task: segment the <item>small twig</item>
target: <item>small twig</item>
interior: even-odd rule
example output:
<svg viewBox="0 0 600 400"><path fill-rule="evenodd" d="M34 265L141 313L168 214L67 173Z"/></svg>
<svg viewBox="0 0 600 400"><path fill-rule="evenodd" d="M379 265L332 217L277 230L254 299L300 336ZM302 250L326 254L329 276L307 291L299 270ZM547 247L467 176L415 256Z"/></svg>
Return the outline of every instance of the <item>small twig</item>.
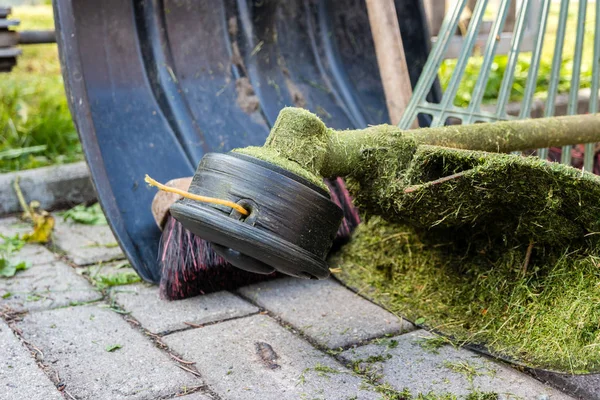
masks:
<svg viewBox="0 0 600 400"><path fill-rule="evenodd" d="M151 337L155 340L159 341L161 340L161 336L158 335L148 331L146 331L145 334Z"/></svg>
<svg viewBox="0 0 600 400"><path fill-rule="evenodd" d="M184 392L179 392L181 393L176 394L174 398L177 398L187 396L191 394L196 393L206 387L205 385L200 385L202 386L189 387L185 387Z"/></svg>
<svg viewBox="0 0 600 400"><path fill-rule="evenodd" d="M69 396L72 400L78 400L74 397L73 397L66 389L62 391Z"/></svg>
<svg viewBox="0 0 600 400"><path fill-rule="evenodd" d="M140 323L139 322L132 319L126 318L125 319L126 321L134 325L139 326L140 326Z"/></svg>
<svg viewBox="0 0 600 400"><path fill-rule="evenodd" d="M526 273L528 265L530 261L531 256L534 243L535 242L531 241L527 249L525 258L522 270L523 276Z"/></svg>
<svg viewBox="0 0 600 400"><path fill-rule="evenodd" d="M43 352L38 348L30 343L30 346L39 353L42 359L46 358L45 357Z"/></svg>
<svg viewBox="0 0 600 400"><path fill-rule="evenodd" d="M192 365L196 363L197 362L187 361L183 360L177 357L171 353L169 353L170 356L177 361L184 364L188 365Z"/></svg>
<svg viewBox="0 0 600 400"><path fill-rule="evenodd" d="M414 192L427 185L435 185L439 184L455 179L459 178L463 176L468 172L471 170L467 170L457 173L431 181L427 182L423 184L416 185L405 188L404 191L405 194Z"/></svg>
<svg viewBox="0 0 600 400"><path fill-rule="evenodd" d="M29 207L26 202L23 194L20 187L19 182L20 178L21 177L17 176L14 181L13 186L15 192L22 209L26 216L32 220L33 220L33 215Z"/></svg>
<svg viewBox="0 0 600 400"><path fill-rule="evenodd" d="M189 322L182 322L185 324L192 327L197 328L203 328L204 326L205 325L191 323Z"/></svg>
<svg viewBox="0 0 600 400"><path fill-rule="evenodd" d="M41 358L40 360L43 360L44 358L44 353L38 348L37 347L21 337L22 342L36 351L40 354ZM22 335L22 332L19 332L19 335Z"/></svg>
<svg viewBox="0 0 600 400"><path fill-rule="evenodd" d="M198 377L201 377L201 375L197 372L188 368L185 367L181 365L176 365L180 368L184 370L193 374Z"/></svg>

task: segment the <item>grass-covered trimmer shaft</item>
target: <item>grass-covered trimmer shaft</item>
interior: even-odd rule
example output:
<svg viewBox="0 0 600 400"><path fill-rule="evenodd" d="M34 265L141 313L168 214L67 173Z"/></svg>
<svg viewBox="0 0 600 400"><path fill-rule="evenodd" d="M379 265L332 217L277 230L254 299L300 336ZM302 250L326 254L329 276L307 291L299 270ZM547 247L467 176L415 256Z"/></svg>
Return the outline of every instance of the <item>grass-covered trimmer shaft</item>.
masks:
<svg viewBox="0 0 600 400"><path fill-rule="evenodd" d="M495 153L588 142L600 141L600 117L589 115L402 131L394 126L382 125L359 130L338 131L327 128L317 116L303 109L285 108L281 112L264 146L237 149L228 155L207 156L199 166L189 192L240 202L250 208L251 216L243 217L225 208L182 200L171 208L172 213L198 235L234 252L228 255L221 251L234 265L242 266L246 261L250 270L267 272L282 268L279 263L286 261L285 273L322 278L327 275L323 242L331 243L330 230L335 231L337 217L325 202L316 207L326 190L322 177L348 176L351 190L363 210L431 232L456 235L456 230L469 230L458 235L471 243L481 240L491 243L500 237L504 244L541 243L568 246L572 240L596 239L594 232L600 231L600 185L597 177L566 166L546 162L537 158ZM257 163L273 171L266 175L247 174L248 168ZM212 221L213 212L218 211L250 226L231 224L231 218ZM301 263L314 265L303 273L296 271ZM312 200L308 197L313 189L323 192ZM286 253L296 252L298 259L285 258ZM256 257L269 267L255 265ZM284 249L282 238L294 248ZM290 172L297 183L291 187ZM295 214L303 223L293 223ZM322 227L326 220L332 229ZM310 189L306 194L299 192L304 188ZM240 241L245 243L241 248L235 244ZM270 249L259 249L262 243Z"/></svg>
<svg viewBox="0 0 600 400"><path fill-rule="evenodd" d="M354 175L364 163L371 163L375 155L380 162L388 164L396 162L401 163L411 158L417 145L432 145L452 148L505 153L513 151L535 149L544 146L561 146L571 143L588 143L600 140L600 115L581 115L551 118L507 121L500 122L468 125L454 125L442 127L411 130L401 130L395 126L385 125L373 126L365 129L340 131L327 128L317 116L305 110L296 108L285 108L281 112L263 148L250 148L233 150L272 162L301 174L314 174L314 182L320 182L319 176L326 177ZM293 161L303 168L302 170L287 161Z"/></svg>

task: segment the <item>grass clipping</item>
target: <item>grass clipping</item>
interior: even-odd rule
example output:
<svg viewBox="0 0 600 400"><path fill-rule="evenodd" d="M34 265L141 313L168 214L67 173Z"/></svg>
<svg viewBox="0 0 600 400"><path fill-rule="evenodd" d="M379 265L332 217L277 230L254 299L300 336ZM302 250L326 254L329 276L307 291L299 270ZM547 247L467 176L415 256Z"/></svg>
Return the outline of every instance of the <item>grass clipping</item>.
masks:
<svg viewBox="0 0 600 400"><path fill-rule="evenodd" d="M395 223L387 222L379 217L368 218L355 234L351 242L332 258L331 267L341 267L340 280L393 311L466 344L478 345L497 355L532 367L573 373L600 372L600 198L600 177L562 165L550 163L537 158L449 149L433 146L418 146L408 164L391 166L377 160L354 173L348 183L360 206L369 214L380 214ZM373 167L391 169L375 174L388 177L383 181L373 176Z"/></svg>

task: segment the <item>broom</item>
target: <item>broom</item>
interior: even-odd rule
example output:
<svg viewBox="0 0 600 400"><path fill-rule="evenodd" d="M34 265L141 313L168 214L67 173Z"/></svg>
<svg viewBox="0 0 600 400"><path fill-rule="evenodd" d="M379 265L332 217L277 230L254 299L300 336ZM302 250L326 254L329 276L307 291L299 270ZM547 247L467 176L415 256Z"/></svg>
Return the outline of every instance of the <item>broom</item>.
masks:
<svg viewBox="0 0 600 400"><path fill-rule="evenodd" d="M230 290L241 286L275 278L277 273L265 275L248 272L235 267L228 263L211 249L211 244L189 232L169 214L168 207L181 197L161 191L156 195L152 208L155 219L163 231L159 243L158 263L161 272L160 287L161 298L172 300L180 299L221 290ZM410 98L412 91L395 6L393 0L367 0L366 4L389 115L392 123L397 124ZM344 217L337 233L332 249L335 250L348 241L353 231L360 222L358 211L355 207L342 179L338 178L332 181L324 180L330 191L332 201L342 209ZM166 184L183 191L188 190L192 177L172 180Z"/></svg>

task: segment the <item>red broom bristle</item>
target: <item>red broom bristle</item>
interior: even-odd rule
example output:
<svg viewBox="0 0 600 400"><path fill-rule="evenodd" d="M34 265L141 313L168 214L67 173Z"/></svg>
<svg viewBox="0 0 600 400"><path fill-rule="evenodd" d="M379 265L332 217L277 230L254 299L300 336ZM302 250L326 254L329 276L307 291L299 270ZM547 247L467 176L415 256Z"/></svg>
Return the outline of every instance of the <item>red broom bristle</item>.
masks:
<svg viewBox="0 0 600 400"><path fill-rule="evenodd" d="M251 273L232 266L212 250L210 243L203 240L183 228L181 224L169 215L165 224L159 245L159 266L161 270L160 293L162 298L170 300L182 299L221 290L231 290L238 287L262 281L272 279L279 275L275 273L267 275ZM325 181L331 192L332 200L342 209L344 217L334 242L334 247L339 246L349 240L351 233L360 222L358 211L352 204L352 200L341 177L331 181Z"/></svg>
<svg viewBox="0 0 600 400"><path fill-rule="evenodd" d="M579 169L583 168L585 150L585 146L581 144L572 147L571 152L572 161L571 164L574 167ZM548 160L556 162L560 162L562 153L562 148L554 147L549 149L548 156ZM592 171L587 171L595 174L600 175L600 147L595 149L593 160L594 159L593 167Z"/></svg>

